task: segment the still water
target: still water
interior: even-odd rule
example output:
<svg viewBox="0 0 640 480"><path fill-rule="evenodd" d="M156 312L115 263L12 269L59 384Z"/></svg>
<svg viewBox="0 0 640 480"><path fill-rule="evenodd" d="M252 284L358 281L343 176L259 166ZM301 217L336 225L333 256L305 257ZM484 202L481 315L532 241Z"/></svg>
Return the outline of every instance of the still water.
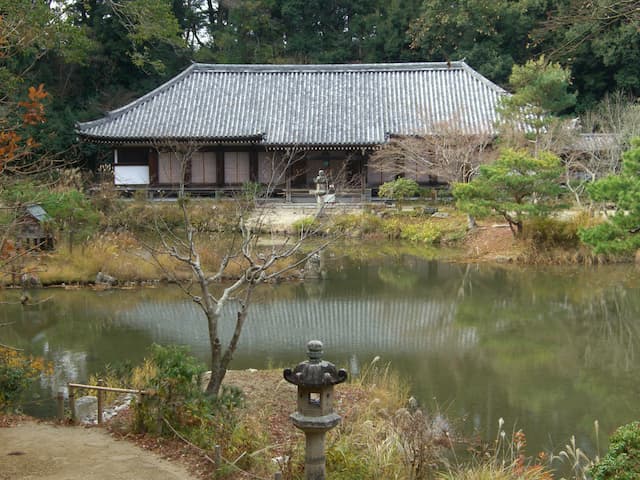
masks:
<svg viewBox="0 0 640 480"><path fill-rule="evenodd" d="M466 432L476 432L484 439L494 438L500 416L507 427L525 430L532 455L539 450L557 450L575 433L580 445L592 453L596 450L592 424L598 419L603 437L619 425L640 417L640 273L634 266L611 266L595 268L541 269L450 264L398 254L374 261L330 260L325 281L264 286L254 303L232 368L290 367L304 358L304 345L311 338L325 342L325 357L350 370L363 369L376 355L408 378L414 395L428 408L440 408ZM2 305L0 323L12 323L0 329L0 343L15 345L54 361L56 376L40 380L41 399L51 398L66 381L82 381L108 363L139 362L152 342L186 344L203 362L208 355L206 324L198 309L175 287L144 289L103 291L50 289L31 292L36 301L51 297L46 303L25 308L15 304ZM53 413L53 404L36 400L26 410L41 414ZM233 315L231 309L222 325L225 338L231 336ZM3 301L16 301L20 292L0 292Z"/></svg>

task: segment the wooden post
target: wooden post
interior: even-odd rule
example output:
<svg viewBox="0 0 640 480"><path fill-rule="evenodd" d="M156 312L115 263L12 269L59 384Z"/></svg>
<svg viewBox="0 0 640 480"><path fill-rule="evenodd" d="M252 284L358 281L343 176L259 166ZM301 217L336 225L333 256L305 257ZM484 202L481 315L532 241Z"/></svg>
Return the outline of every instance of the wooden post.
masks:
<svg viewBox="0 0 640 480"><path fill-rule="evenodd" d="M136 432L141 433L145 433L144 414L143 410L146 405L145 392L141 392L136 398L136 409L135 428Z"/></svg>
<svg viewBox="0 0 640 480"><path fill-rule="evenodd" d="M274 475L274 480L282 480L282 473L280 472L275 472Z"/></svg>
<svg viewBox="0 0 640 480"><path fill-rule="evenodd" d="M221 449L220 445L215 445L214 448L214 459L216 467L216 468L220 468L222 462Z"/></svg>
<svg viewBox="0 0 640 480"><path fill-rule="evenodd" d="M64 392L60 389L57 394L57 417L60 421L64 420Z"/></svg>
<svg viewBox="0 0 640 480"><path fill-rule="evenodd" d="M97 421L100 426L103 422L104 392L103 390L97 390ZM98 379L97 386L104 386L104 379Z"/></svg>
<svg viewBox="0 0 640 480"><path fill-rule="evenodd" d="M68 386L68 392L69 406L71 414L71 420L74 425L77 423L76 413L75 402L75 388L70 386Z"/></svg>

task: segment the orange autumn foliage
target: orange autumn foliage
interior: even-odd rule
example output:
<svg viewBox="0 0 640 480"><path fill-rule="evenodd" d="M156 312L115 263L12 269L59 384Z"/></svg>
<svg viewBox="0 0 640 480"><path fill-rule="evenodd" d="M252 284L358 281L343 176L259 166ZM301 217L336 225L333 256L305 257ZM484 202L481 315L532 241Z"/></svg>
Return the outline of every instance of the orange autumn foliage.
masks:
<svg viewBox="0 0 640 480"><path fill-rule="evenodd" d="M24 125L35 125L39 123L43 123L45 120L45 115L44 105L42 102L49 94L44 89L44 84L40 84L37 89L33 86L29 87L28 93L29 101L25 101L19 102L19 106L25 109L25 111L22 117Z"/></svg>
<svg viewBox="0 0 640 480"><path fill-rule="evenodd" d="M28 100L18 102L17 106L23 110L20 117L21 124L17 126L6 127L0 131L0 174L6 168L7 164L18 157L28 153L37 143L30 137L24 139L18 132L21 127L30 126L40 124L45 122L45 108L43 100L50 95L44 88L44 84L40 84L37 88L32 86L28 90Z"/></svg>

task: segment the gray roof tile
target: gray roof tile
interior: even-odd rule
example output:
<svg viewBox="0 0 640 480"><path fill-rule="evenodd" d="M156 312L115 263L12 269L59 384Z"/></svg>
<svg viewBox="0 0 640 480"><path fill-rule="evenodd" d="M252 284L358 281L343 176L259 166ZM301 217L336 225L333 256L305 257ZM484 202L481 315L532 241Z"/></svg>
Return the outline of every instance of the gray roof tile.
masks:
<svg viewBox="0 0 640 480"><path fill-rule="evenodd" d="M128 105L108 113L103 119L77 125L80 136L89 141L121 143L155 140L164 141L189 139L218 142L251 141L267 146L290 145L317 146L363 146L383 144L390 135L423 133L436 123L459 120L460 127L469 132L493 132L496 118L496 104L505 91L476 72L463 62L444 63L367 64L345 65L220 65L194 64L166 83Z"/></svg>

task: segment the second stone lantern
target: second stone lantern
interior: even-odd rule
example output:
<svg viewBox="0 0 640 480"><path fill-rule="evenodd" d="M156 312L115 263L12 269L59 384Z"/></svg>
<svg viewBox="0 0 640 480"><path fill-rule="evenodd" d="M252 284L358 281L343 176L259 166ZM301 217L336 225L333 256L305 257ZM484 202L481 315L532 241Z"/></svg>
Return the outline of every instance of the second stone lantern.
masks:
<svg viewBox="0 0 640 480"><path fill-rule="evenodd" d="M298 387L297 411L290 416L295 426L304 432L306 441L305 466L305 480L325 480L325 454L324 445L326 432L334 427L340 422L341 418L333 409L333 395L334 385L344 382L347 378L347 372L342 369L338 370L335 365L322 359L323 345L320 341L314 340L307 343L307 352L309 360L300 363L293 369L284 369L284 379Z"/></svg>

